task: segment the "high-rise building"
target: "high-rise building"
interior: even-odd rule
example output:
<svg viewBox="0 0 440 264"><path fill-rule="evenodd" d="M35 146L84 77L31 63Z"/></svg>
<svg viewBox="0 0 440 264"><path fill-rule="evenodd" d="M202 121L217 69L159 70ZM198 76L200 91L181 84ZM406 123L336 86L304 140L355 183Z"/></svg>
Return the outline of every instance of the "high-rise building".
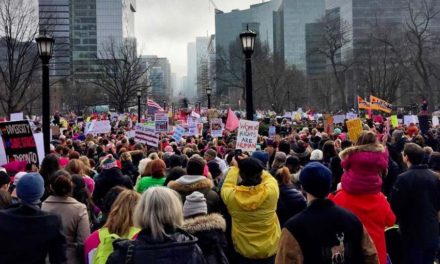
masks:
<svg viewBox="0 0 440 264"><path fill-rule="evenodd" d="M159 57L155 55L145 55L140 57L148 68L147 76L148 75L149 90L151 91L149 94L153 99L159 101L164 100L168 100L171 95L171 67L168 59Z"/></svg>
<svg viewBox="0 0 440 264"><path fill-rule="evenodd" d="M209 81L208 76L208 51L209 37L196 37L196 56L197 84L196 97L200 99L204 98L206 95L206 89L208 85Z"/></svg>
<svg viewBox="0 0 440 264"><path fill-rule="evenodd" d="M186 88L183 92L184 96L190 99L195 98L196 94L197 86L197 57L196 44L195 42L191 42L187 44L187 83Z"/></svg>
<svg viewBox="0 0 440 264"><path fill-rule="evenodd" d="M275 41L276 53L280 54L286 60L289 65L294 65L298 69L305 72L307 68L306 63L306 24L318 22L325 14L325 0L309 0L305 1L301 0L283 0L279 8L274 15L275 34L279 34L274 37Z"/></svg>
<svg viewBox="0 0 440 264"><path fill-rule="evenodd" d="M213 102L217 99L216 76L216 40L215 35L211 35L209 39L208 48L208 86L211 88L213 96Z"/></svg>

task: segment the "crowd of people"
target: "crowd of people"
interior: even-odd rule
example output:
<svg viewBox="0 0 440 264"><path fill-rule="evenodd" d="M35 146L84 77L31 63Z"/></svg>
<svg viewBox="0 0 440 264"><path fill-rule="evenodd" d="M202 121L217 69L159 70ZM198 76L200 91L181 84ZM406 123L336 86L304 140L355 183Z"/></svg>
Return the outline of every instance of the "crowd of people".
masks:
<svg viewBox="0 0 440 264"><path fill-rule="evenodd" d="M439 247L440 185L440 130L431 127L427 134L422 134L416 126L402 126L386 131L379 125L365 123L364 129L357 139L350 141L344 126L325 132L323 127L311 123L298 127L289 127L288 132L274 137L260 136L256 150L250 153L235 149L236 134L230 133L222 138L213 138L207 133L198 137L187 137L177 143L168 135L163 136L157 148L149 147L119 132L97 135L61 136L39 166L29 164L23 171L0 170L0 263L48 263L91 264L110 263L233 263L254 264L279 263L344 264L379 263L432 264L436 260Z"/></svg>

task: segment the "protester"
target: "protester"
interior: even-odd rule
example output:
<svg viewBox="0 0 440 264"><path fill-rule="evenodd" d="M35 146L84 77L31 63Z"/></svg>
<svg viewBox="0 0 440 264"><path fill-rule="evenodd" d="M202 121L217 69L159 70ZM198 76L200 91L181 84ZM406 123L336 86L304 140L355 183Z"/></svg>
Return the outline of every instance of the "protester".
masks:
<svg viewBox="0 0 440 264"><path fill-rule="evenodd" d="M433 263L438 247L439 223L438 218L438 214L440 210L440 183L437 176L433 171L429 170L427 165L422 165L424 154L423 148L413 143L407 143L404 148L404 160L409 169L398 177L391 194L391 206L397 217L402 238L401 237L403 248L401 254L404 263Z"/></svg>
<svg viewBox="0 0 440 264"><path fill-rule="evenodd" d="M166 165L164 161L160 159L150 161L151 165L151 176L145 176L141 178L138 182L136 186L136 191L142 194L144 191L151 187L156 186L163 186L166 180L165 175L166 169Z"/></svg>
<svg viewBox="0 0 440 264"><path fill-rule="evenodd" d="M332 178L331 171L323 165L317 162L313 162L305 166L301 172L300 179L302 185L307 195L308 206L305 210L288 220L282 232L275 263L378 263L377 252L371 239L362 224L355 215L337 206L331 201L326 198L329 193L331 188Z"/></svg>
<svg viewBox="0 0 440 264"><path fill-rule="evenodd" d="M88 192L89 190L90 195L94 193L95 184L94 180L88 176L85 172L85 167L84 163L80 160L79 159L75 159L69 161L65 168L67 172L68 172L72 175L80 175L83 179L83 180L87 187Z"/></svg>
<svg viewBox="0 0 440 264"><path fill-rule="evenodd" d="M129 152L125 152L120 155L120 159L122 167L122 173L127 176L131 179L133 183L135 182L139 174L138 170L137 169L134 165L133 163L131 154Z"/></svg>
<svg viewBox="0 0 440 264"><path fill-rule="evenodd" d="M39 173L40 173L44 180L45 192L41 200L45 200L50 194L50 187L49 189L50 179L53 174L61 168L58 157L54 154L48 154L42 161Z"/></svg>
<svg viewBox="0 0 440 264"><path fill-rule="evenodd" d="M9 192L5 190L1 189L0 190L0 210L3 209L7 209L12 203L12 198Z"/></svg>
<svg viewBox="0 0 440 264"><path fill-rule="evenodd" d="M197 245L197 239L179 228L183 225L183 221L182 203L178 194L170 189L163 187L153 187L145 191L136 207L134 214L134 224L142 229L136 239L132 241L128 240L119 241L114 244L114 251L108 258L107 264L115 264L126 263L128 258L132 264L145 263L187 263L192 264L206 263L201 249Z"/></svg>
<svg viewBox="0 0 440 264"><path fill-rule="evenodd" d="M85 242L85 248L86 264L89 263L98 264L107 262L108 256L113 252L112 242L120 238L133 239L141 229L135 227L133 219L134 209L140 197L140 196L137 192L130 190L124 190L119 194L114 203L104 226L90 235Z"/></svg>
<svg viewBox="0 0 440 264"><path fill-rule="evenodd" d="M107 221L108 216L115 201L119 195L122 191L127 190L126 188L120 186L116 186L114 187L108 191L103 200L103 204L102 205L99 209L101 210L101 212L97 221L93 226L92 230L96 230L102 227Z"/></svg>
<svg viewBox="0 0 440 264"><path fill-rule="evenodd" d="M66 259L65 252L66 241L62 231L62 223L59 216L42 211L39 207L41 203L40 199L43 197L45 190L44 185L44 181L41 175L37 173L29 173L21 177L17 185L16 191L21 203L17 204L6 210L0 210L0 249L0 263L28 264L31 260L34 263L45 263L47 255L50 264L63 264Z"/></svg>
<svg viewBox="0 0 440 264"><path fill-rule="evenodd" d="M263 164L258 159L240 157L243 159L234 164L225 179L221 192L222 199L226 205L228 211L232 218L232 238L237 255L236 263L252 263L256 261L260 263L273 263L277 249L280 235L280 227L276 212L276 208L279 195L278 185L276 181L264 168ZM240 175L242 182L238 186L238 179Z"/></svg>
<svg viewBox="0 0 440 264"><path fill-rule="evenodd" d="M327 166L332 172L332 191L336 190L338 185L341 181L341 178L343 173L343 169L341 165L341 160L336 150L335 146L334 141L329 140L324 143L322 148L323 154L323 164Z"/></svg>
<svg viewBox="0 0 440 264"><path fill-rule="evenodd" d="M66 170L60 170L51 177L50 183L50 187L53 194L48 197L42 204L42 210L54 214L58 215L62 218L63 232L66 236L67 246L66 255L68 264L73 264L82 263L84 256L80 253L82 252L85 240L90 234L90 224L86 206L71 197L73 186L71 175Z"/></svg>

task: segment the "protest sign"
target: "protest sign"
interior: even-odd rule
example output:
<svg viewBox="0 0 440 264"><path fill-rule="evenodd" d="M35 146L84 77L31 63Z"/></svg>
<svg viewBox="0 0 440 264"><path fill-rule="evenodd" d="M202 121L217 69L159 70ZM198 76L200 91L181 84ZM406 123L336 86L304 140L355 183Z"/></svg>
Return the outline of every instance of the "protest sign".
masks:
<svg viewBox="0 0 440 264"><path fill-rule="evenodd" d="M222 119L216 118L211 120L211 136L215 138L218 137L222 137Z"/></svg>
<svg viewBox="0 0 440 264"><path fill-rule="evenodd" d="M10 116L10 121L17 121L24 120L23 113L24 112L21 112L17 113L11 113Z"/></svg>
<svg viewBox="0 0 440 264"><path fill-rule="evenodd" d="M433 127L435 127L439 126L440 122L439 124L439 117L437 116L433 116L432 119L432 123Z"/></svg>
<svg viewBox="0 0 440 264"><path fill-rule="evenodd" d="M346 119L349 120L358 118L358 115L356 113L350 112L346 114Z"/></svg>
<svg viewBox="0 0 440 264"><path fill-rule="evenodd" d="M333 132L333 126L334 128L333 124L334 124L333 116L329 114L325 114L327 115L324 115L324 131L329 134Z"/></svg>
<svg viewBox="0 0 440 264"><path fill-rule="evenodd" d="M176 142L180 142L185 132L185 128L181 126L176 126L174 132L173 136L172 137Z"/></svg>
<svg viewBox="0 0 440 264"><path fill-rule="evenodd" d="M40 164L40 166L45 156L44 149L44 140L43 133L39 132L41 133L35 133L33 134L37 149L37 152Z"/></svg>
<svg viewBox="0 0 440 264"><path fill-rule="evenodd" d="M344 115L334 115L333 118L333 123L336 124L344 124L344 123L346 116Z"/></svg>
<svg viewBox="0 0 440 264"><path fill-rule="evenodd" d="M270 126L268 131L268 135L271 139L272 138L276 135L276 127L274 126Z"/></svg>
<svg viewBox="0 0 440 264"><path fill-rule="evenodd" d="M168 115L166 112L158 112L154 114L155 118L155 131L160 133L161 132L168 132L168 124L169 120Z"/></svg>
<svg viewBox="0 0 440 264"><path fill-rule="evenodd" d="M244 120L240 120L237 137L236 149L240 149L243 151L249 151L251 152L256 150L258 136L259 122L253 121Z"/></svg>
<svg viewBox="0 0 440 264"><path fill-rule="evenodd" d="M195 122L192 122L188 123L188 135L191 136L198 136L198 134L197 123Z"/></svg>
<svg viewBox="0 0 440 264"><path fill-rule="evenodd" d="M145 124L136 124L135 129L135 139L140 142L153 147L158 147L159 139L159 134L157 134L155 130L155 126L153 126Z"/></svg>
<svg viewBox="0 0 440 264"><path fill-rule="evenodd" d="M362 132L363 131L363 127L361 119L357 119L348 120L346 123L349 137L352 142L356 142L358 138Z"/></svg>
<svg viewBox="0 0 440 264"><path fill-rule="evenodd" d="M405 116L404 117L404 124L406 125L410 125L411 123L416 124L420 123L419 122L418 117L415 115L407 115Z"/></svg>
<svg viewBox="0 0 440 264"><path fill-rule="evenodd" d="M97 121L99 120L94 120L90 122L88 122L86 123L85 132L85 134L92 134L96 135L97 134L101 134L110 133L111 131L111 125L109 120L105 120Z"/></svg>
<svg viewBox="0 0 440 264"><path fill-rule="evenodd" d="M399 127L398 126L399 122L398 121L397 115L392 115L391 118L391 124L393 128Z"/></svg>
<svg viewBox="0 0 440 264"><path fill-rule="evenodd" d="M31 127L26 119L21 121L1 122L0 125L0 133L2 141L3 148L2 155L0 155L0 163L3 164L8 163L14 161L25 161L29 163L35 164L39 164L38 152L35 140L32 131Z"/></svg>

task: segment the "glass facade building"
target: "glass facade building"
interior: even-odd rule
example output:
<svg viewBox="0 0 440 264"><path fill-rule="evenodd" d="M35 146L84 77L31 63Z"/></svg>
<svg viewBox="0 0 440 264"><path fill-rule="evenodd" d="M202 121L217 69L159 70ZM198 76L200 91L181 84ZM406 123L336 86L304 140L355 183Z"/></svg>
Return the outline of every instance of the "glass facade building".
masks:
<svg viewBox="0 0 440 264"><path fill-rule="evenodd" d="M150 87L150 91L149 95L158 103L162 100L167 100L171 95L171 67L168 59L159 57L154 55L146 55L141 57L143 61L148 69L147 74Z"/></svg>

